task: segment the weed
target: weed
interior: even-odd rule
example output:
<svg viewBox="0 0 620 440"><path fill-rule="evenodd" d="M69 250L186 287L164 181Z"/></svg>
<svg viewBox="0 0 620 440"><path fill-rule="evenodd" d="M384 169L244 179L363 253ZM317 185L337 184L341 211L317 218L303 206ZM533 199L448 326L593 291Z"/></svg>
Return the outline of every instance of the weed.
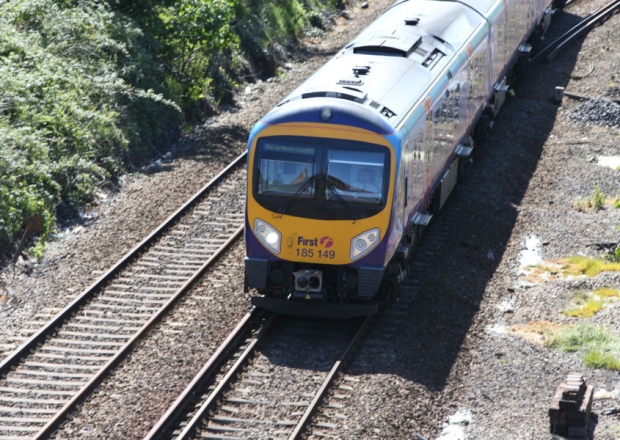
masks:
<svg viewBox="0 0 620 440"><path fill-rule="evenodd" d="M620 262L620 243L618 243L613 251L606 257L607 259L608 260L612 262Z"/></svg>
<svg viewBox="0 0 620 440"><path fill-rule="evenodd" d="M620 296L620 290L619 290L615 288L599 288L594 291L595 294L603 298L619 298Z"/></svg>
<svg viewBox="0 0 620 440"><path fill-rule="evenodd" d="M568 327L561 332L551 337L545 345L554 348L569 352L601 350L605 351L615 349L620 349L620 340L603 328L589 324L582 324Z"/></svg>
<svg viewBox="0 0 620 440"><path fill-rule="evenodd" d="M582 256L574 256L565 261L562 267L564 274L576 276L585 275L588 277L593 277L602 272L607 271L620 271L620 262L609 262L599 259Z"/></svg>
<svg viewBox="0 0 620 440"><path fill-rule="evenodd" d="M601 310L603 309L603 303L600 301L594 300L590 300L570 310L567 310L563 312L566 316L573 317L586 318L590 318Z"/></svg>
<svg viewBox="0 0 620 440"><path fill-rule="evenodd" d="M578 211L583 212L591 211L598 212L604 207L605 203L605 194L601 190L599 186L597 185L593 193L589 198L585 199L579 199L572 204Z"/></svg>
<svg viewBox="0 0 620 440"><path fill-rule="evenodd" d="M602 352L597 350L593 350L586 353L584 357L584 364L590 368L611 370L620 371L620 361L617 357L610 353L606 352Z"/></svg>
<svg viewBox="0 0 620 440"><path fill-rule="evenodd" d="M584 352L584 365L594 368L609 369L620 371L620 358L617 357L620 350L620 339L603 328L588 324L582 324L576 326L568 327L561 332L550 337L545 346L558 349L567 352Z"/></svg>
<svg viewBox="0 0 620 440"><path fill-rule="evenodd" d="M595 211L597 211L601 210L605 202L605 196L603 192L601 191L599 186L597 185L595 189L594 193L592 197L593 201L593 207Z"/></svg>
<svg viewBox="0 0 620 440"><path fill-rule="evenodd" d="M620 290L613 288L600 288L590 292L576 292L571 299L571 303L573 304L573 308L563 311L566 316L585 319L590 318L600 311L609 303L616 302L620 296Z"/></svg>

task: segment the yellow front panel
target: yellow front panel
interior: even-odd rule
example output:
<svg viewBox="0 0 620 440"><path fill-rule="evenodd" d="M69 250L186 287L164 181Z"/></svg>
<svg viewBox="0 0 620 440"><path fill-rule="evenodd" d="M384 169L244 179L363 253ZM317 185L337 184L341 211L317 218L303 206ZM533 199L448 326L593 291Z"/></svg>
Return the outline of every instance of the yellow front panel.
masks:
<svg viewBox="0 0 620 440"><path fill-rule="evenodd" d="M296 217L272 212L259 205L248 191L247 206L249 224L254 232L254 221L258 218L268 223L282 234L282 245L279 257L289 261L339 265L351 263L350 254L351 239L359 234L374 228L380 228L379 242L384 238L388 225L393 192L389 191L386 205L383 211L369 218L361 220L319 220ZM368 131L352 127L305 123L291 123L268 127L258 136L270 136L289 135L356 140L386 146L392 151L390 155L391 167L390 188L394 188L394 174L395 166L394 155L389 143L384 137ZM252 145L248 170L248 182L252 182L254 155L257 137Z"/></svg>

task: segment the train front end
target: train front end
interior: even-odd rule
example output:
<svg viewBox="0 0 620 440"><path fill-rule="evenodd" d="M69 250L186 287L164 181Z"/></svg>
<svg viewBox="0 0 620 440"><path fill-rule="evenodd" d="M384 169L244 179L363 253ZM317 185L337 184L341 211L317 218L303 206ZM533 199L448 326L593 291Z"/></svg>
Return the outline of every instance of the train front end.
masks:
<svg viewBox="0 0 620 440"><path fill-rule="evenodd" d="M310 104L302 101L289 104L270 113L254 127L249 140L247 198L245 236L247 255L245 262L246 287L259 293L251 298L253 305L283 313L314 316L349 317L373 314L384 299L382 284L386 263L394 252L395 244L390 242L391 218L396 165L393 129L374 114L336 100L316 99Z"/></svg>

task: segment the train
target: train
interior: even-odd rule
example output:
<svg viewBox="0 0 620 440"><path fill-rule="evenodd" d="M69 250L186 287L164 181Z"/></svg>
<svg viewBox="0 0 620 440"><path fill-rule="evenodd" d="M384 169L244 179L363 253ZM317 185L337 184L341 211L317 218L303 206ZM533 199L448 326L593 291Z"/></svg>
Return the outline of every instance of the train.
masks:
<svg viewBox="0 0 620 440"><path fill-rule="evenodd" d="M408 264L423 229L447 201L474 147L483 141L507 96L514 71L542 39L561 0L399 0L255 124L248 138L245 225L245 289L252 292L252 305L285 314L347 318L376 314L381 305L398 298L402 283L407 277Z"/></svg>

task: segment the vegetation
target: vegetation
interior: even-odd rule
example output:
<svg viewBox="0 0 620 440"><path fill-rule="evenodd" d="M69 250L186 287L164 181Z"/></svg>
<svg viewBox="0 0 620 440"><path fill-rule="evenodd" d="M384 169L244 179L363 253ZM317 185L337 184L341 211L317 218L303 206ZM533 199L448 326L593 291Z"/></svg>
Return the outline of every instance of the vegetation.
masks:
<svg viewBox="0 0 620 440"><path fill-rule="evenodd" d="M581 199L577 200L574 204L578 211L583 212L592 211L596 212L600 211L604 207L606 200L605 194L601 190L599 186L597 185L593 193L589 198L585 199Z"/></svg>
<svg viewBox="0 0 620 440"><path fill-rule="evenodd" d="M530 268L530 272L524 277L527 281L535 283L543 282L561 278L581 276L593 277L602 272L609 271L620 271L620 245L618 245L614 251L602 258L597 258L581 256L575 256L552 261L547 261Z"/></svg>
<svg viewBox="0 0 620 440"><path fill-rule="evenodd" d="M618 244L617 244L613 251L607 256L608 261L620 263L620 243Z"/></svg>
<svg viewBox="0 0 620 440"><path fill-rule="evenodd" d="M620 371L620 339L616 336L612 334L600 327L586 324L568 327L562 331L550 337L545 344L546 346L568 352L580 352L584 353L584 364L589 367L594 368L615 370Z"/></svg>
<svg viewBox="0 0 620 440"><path fill-rule="evenodd" d="M71 217L95 197L97 191L104 186L113 187L120 173L158 154L161 148L178 135L183 121L198 120L232 98L232 91L245 77L272 76L278 64L309 24L322 27L321 13L340 6L336 0L131 0L19 0L0 4L0 208L0 258L14 252L17 240L26 232L38 234L35 251L39 254L58 217Z"/></svg>
<svg viewBox="0 0 620 440"><path fill-rule="evenodd" d="M610 288L599 288L590 293L577 292L571 300L573 307L563 312L566 316L582 318L590 318L600 311L607 305L610 303L617 302L620 297L620 292L618 289Z"/></svg>
<svg viewBox="0 0 620 440"><path fill-rule="evenodd" d="M590 299L569 310L564 311L564 314L571 317L589 318L603 309L603 302L592 299Z"/></svg>
<svg viewBox="0 0 620 440"><path fill-rule="evenodd" d="M607 271L620 271L620 262L607 261L600 259L582 256L573 256L563 263L562 269L565 275L571 275L575 276L584 275L588 277L593 277L602 272Z"/></svg>

